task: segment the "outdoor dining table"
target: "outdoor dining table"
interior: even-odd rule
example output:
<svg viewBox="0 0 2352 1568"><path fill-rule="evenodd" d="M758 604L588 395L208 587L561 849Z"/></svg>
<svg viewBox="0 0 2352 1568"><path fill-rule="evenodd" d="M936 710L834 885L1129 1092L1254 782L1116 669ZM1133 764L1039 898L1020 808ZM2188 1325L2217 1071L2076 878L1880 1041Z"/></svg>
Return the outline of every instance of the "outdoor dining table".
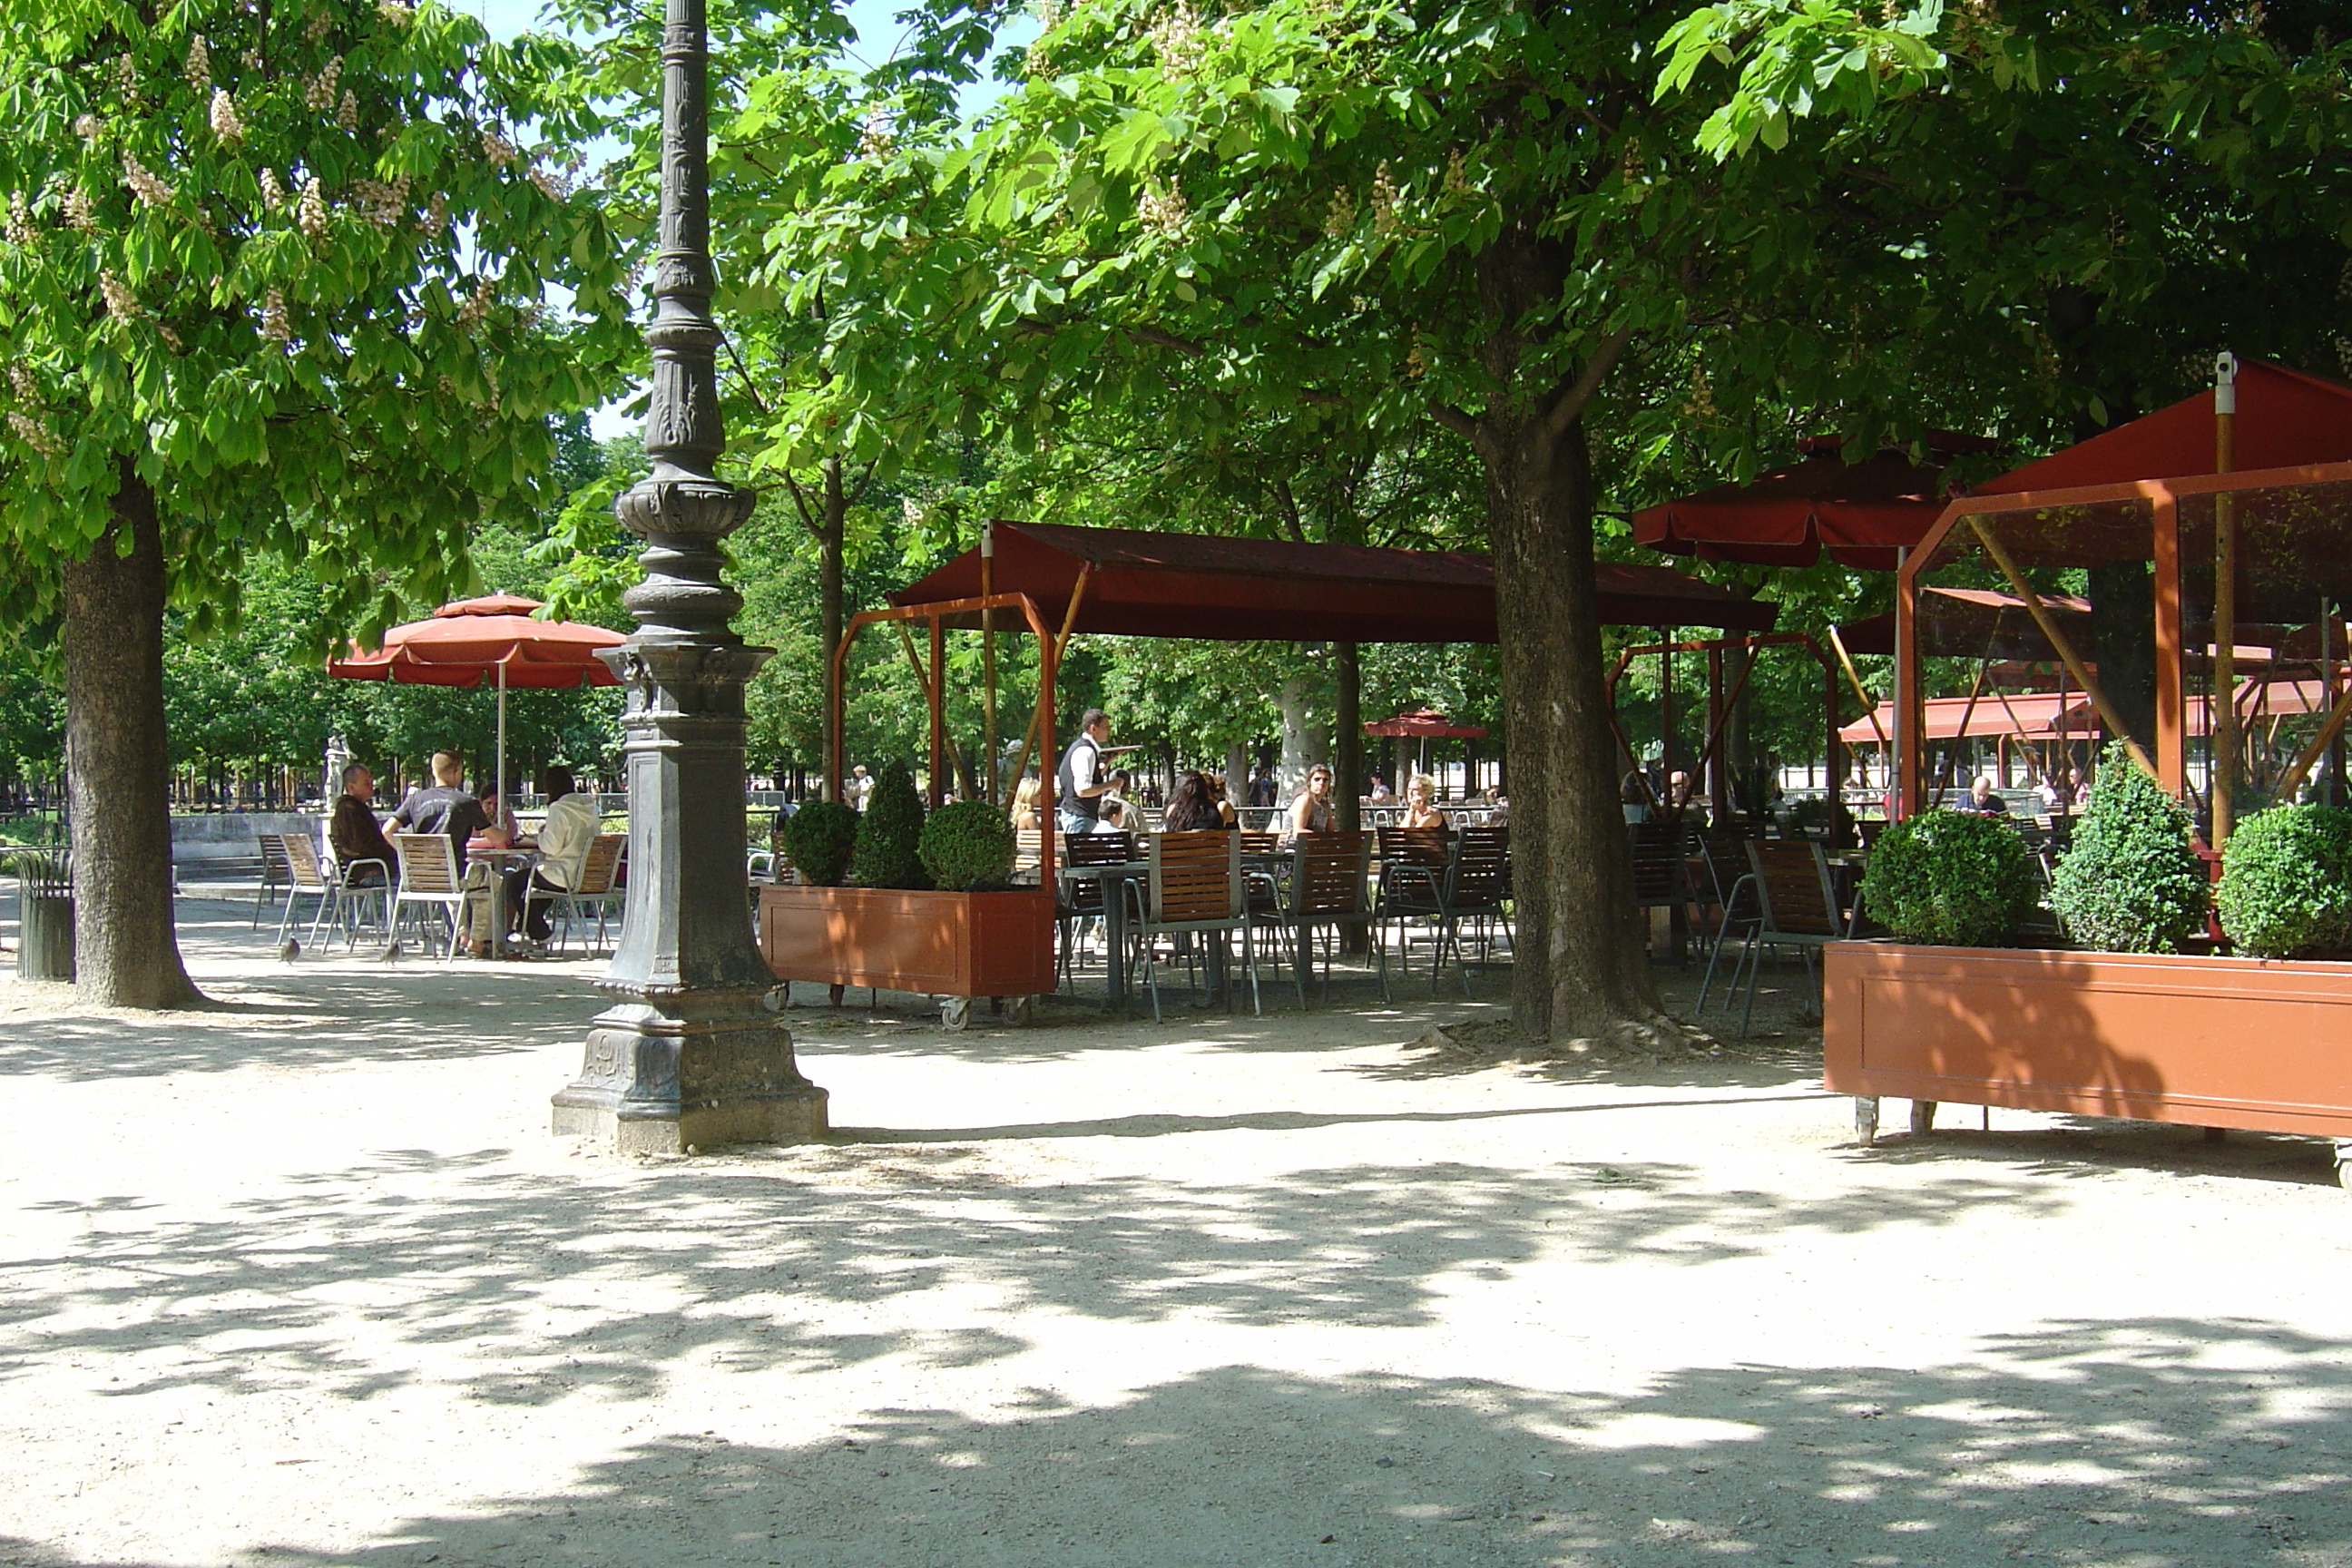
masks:
<svg viewBox="0 0 2352 1568"><path fill-rule="evenodd" d="M506 946L505 882L507 874L516 869L537 865L539 858L535 843L520 841L507 847L489 847L469 839L464 851L468 865L482 864L488 867L488 924L496 938L489 942L486 958L494 962L503 955Z"/></svg>
<svg viewBox="0 0 2352 1568"><path fill-rule="evenodd" d="M1138 860L1114 864L1074 866L1056 863L1055 876L1066 890L1071 883L1091 880L1102 883L1105 929L1109 957L1107 963L1107 1010L1123 1014L1129 1003L1123 954L1127 924L1125 888L1139 878L1149 877L1149 861Z"/></svg>

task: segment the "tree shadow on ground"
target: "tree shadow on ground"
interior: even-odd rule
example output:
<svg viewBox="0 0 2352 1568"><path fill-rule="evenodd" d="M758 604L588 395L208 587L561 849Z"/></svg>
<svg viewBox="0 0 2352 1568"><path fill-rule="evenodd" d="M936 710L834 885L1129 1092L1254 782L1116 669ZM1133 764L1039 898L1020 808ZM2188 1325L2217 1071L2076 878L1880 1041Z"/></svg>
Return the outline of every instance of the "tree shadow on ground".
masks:
<svg viewBox="0 0 2352 1568"><path fill-rule="evenodd" d="M1939 1127L1927 1136L1885 1136L1871 1147L1846 1149L1840 1157L1851 1162L1956 1167L1994 1167L2033 1178L2076 1177L2126 1169L2184 1179L2227 1177L2302 1185L2336 1185L2334 1144L2326 1138L2231 1130L2222 1142L2208 1142L2201 1128L2116 1119L2058 1117L2053 1125L2020 1129L2015 1120L2033 1113L1995 1109L1991 1118L2010 1120L2011 1126L1984 1131L1976 1107L1943 1105L1938 1111Z"/></svg>
<svg viewBox="0 0 2352 1568"><path fill-rule="evenodd" d="M157 1216L128 1201L46 1205L52 1242L13 1258L0 1310L0 1384L38 1361L104 1356L120 1395L186 1386L362 1397L416 1381L459 1384L482 1401L539 1405L583 1392L628 1399L657 1391L682 1360L748 1372L832 1369L887 1356L984 1358L999 1352L967 1333L844 1328L888 1299L944 1285L992 1301L985 1321L1039 1309L1108 1322L1150 1323L1188 1315L1243 1325L1425 1326L1440 1320L1452 1289L1562 1252L1642 1271L1751 1258L1800 1238L1952 1224L1988 1205L2021 1223L2059 1213L2070 1200L2046 1183L1958 1180L1809 1201L1703 1186L1694 1167L1660 1163L1499 1168L1458 1163L1304 1170L1209 1188L1130 1176L1072 1184L1006 1173L971 1146L839 1146L612 1170L576 1181L495 1168L496 1150L458 1161L415 1150L292 1179L292 1191L234 1204L199 1218ZM426 1345L458 1373L420 1371Z"/></svg>
<svg viewBox="0 0 2352 1568"><path fill-rule="evenodd" d="M824 1439L790 1447L729 1442L720 1433L667 1435L582 1465L572 1485L411 1517L356 1551L319 1552L285 1541L255 1543L264 1561L322 1568L824 1563L828 1568L1050 1568L1461 1564L1647 1568L1715 1561L1970 1567L2021 1560L2138 1568L2340 1564L2352 1560L2351 1375L2342 1346L2270 1324L2149 1320L2060 1324L2029 1337L1992 1339L1963 1363L1932 1368L1693 1366L1622 1399L1390 1374L1324 1378L1230 1365L1144 1389L1117 1405L1074 1406L1042 1390L985 1420L947 1408L873 1407ZM0 1541L0 1562L24 1568L135 1568L28 1542Z"/></svg>

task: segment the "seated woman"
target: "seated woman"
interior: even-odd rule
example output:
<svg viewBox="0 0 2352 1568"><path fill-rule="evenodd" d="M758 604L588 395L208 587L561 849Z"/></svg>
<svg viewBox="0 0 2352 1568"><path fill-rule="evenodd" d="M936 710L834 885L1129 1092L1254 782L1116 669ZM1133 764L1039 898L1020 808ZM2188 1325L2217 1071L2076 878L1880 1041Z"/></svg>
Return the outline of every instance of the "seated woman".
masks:
<svg viewBox="0 0 2352 1568"><path fill-rule="evenodd" d="M1394 797L1385 782L1379 774L1371 777L1368 798L1369 805L1381 805L1394 804Z"/></svg>
<svg viewBox="0 0 2352 1568"><path fill-rule="evenodd" d="M1227 828L1238 827L1238 814L1229 800L1225 780L1219 774L1209 773L1202 775L1218 813L1221 826Z"/></svg>
<svg viewBox="0 0 2352 1568"><path fill-rule="evenodd" d="M1042 829L1042 819L1039 809L1042 795L1042 781L1034 774L1024 778L1018 785L1010 812L1011 821L1017 831L1034 831Z"/></svg>
<svg viewBox="0 0 2352 1568"><path fill-rule="evenodd" d="M1337 830L1336 814L1331 798L1333 773L1327 765L1316 764L1308 771L1306 786L1292 804L1287 837L1294 837L1303 833L1330 833Z"/></svg>
<svg viewBox="0 0 2352 1568"><path fill-rule="evenodd" d="M1436 809L1433 805L1435 787L1433 780L1429 775L1415 775L1408 784L1406 793L1406 808L1400 826L1408 828L1444 827L1449 824L1445 814Z"/></svg>
<svg viewBox="0 0 2352 1568"><path fill-rule="evenodd" d="M1231 826L1220 809L1221 803L1215 798L1213 781L1203 773L1192 771L1180 776L1165 811L1164 828L1169 832L1222 829Z"/></svg>

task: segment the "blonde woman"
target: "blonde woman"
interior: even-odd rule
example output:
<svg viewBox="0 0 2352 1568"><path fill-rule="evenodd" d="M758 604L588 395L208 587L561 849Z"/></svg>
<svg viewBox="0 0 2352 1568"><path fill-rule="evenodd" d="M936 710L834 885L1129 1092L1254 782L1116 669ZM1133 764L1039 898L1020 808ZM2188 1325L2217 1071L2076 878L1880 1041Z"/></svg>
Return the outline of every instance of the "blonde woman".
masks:
<svg viewBox="0 0 2352 1568"><path fill-rule="evenodd" d="M1407 828L1444 827L1448 825L1446 816L1433 806L1435 786L1433 779L1427 775L1416 775L1409 781L1406 792L1406 807L1401 825Z"/></svg>
<svg viewBox="0 0 2352 1568"><path fill-rule="evenodd" d="M1034 775L1024 777L1018 785L1009 815L1016 831L1036 831L1042 829L1042 819L1039 807L1042 797L1042 781Z"/></svg>

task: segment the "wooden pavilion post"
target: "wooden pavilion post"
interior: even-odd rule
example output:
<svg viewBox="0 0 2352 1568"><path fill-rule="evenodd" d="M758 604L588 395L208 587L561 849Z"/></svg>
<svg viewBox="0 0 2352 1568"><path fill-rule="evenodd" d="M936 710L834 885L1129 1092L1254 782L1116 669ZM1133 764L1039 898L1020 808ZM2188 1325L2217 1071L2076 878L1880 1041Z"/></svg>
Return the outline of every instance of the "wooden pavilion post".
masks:
<svg viewBox="0 0 2352 1568"><path fill-rule="evenodd" d="M1895 796L1893 816L1900 820L1921 810L1923 774L1921 761L1925 719L1917 666L1916 621L1919 593L1915 567L1907 562L1898 569L1895 599Z"/></svg>
<svg viewBox="0 0 2352 1568"><path fill-rule="evenodd" d="M982 611L983 644L984 751L986 764L980 784L983 798L993 804L1001 800L999 773L1002 763L998 736L998 702L994 611L992 607ZM993 521L982 521L981 534L981 593L983 600L993 596Z"/></svg>
<svg viewBox="0 0 2352 1568"><path fill-rule="evenodd" d="M2214 493L2214 543L2213 645L2209 731L2209 773L2212 847L2223 849L2233 827L2235 790L2240 763L2240 731L2235 692L2234 645L2238 555L2234 496L2225 490ZM2235 382L2237 364L2233 355L2224 350L2215 360L2215 473L2227 474L2234 468Z"/></svg>
<svg viewBox="0 0 2352 1568"><path fill-rule="evenodd" d="M929 724L929 776L927 795L929 807L935 810L942 804L945 760L944 710L944 624L936 613L929 617L929 668L932 675L926 682L926 696Z"/></svg>
<svg viewBox="0 0 2352 1568"><path fill-rule="evenodd" d="M1730 791L1722 752L1716 742L1727 717L1727 702L1724 689L1725 666L1721 646L1710 646L1706 650L1708 690L1707 731L1709 741L1705 759L1706 790L1712 821L1719 826L1729 822Z"/></svg>
<svg viewBox="0 0 2352 1568"><path fill-rule="evenodd" d="M2159 489L2153 497L2152 535L2155 662L2157 776L2159 786L2177 800L2185 797L2187 788L2179 503L2170 490Z"/></svg>

